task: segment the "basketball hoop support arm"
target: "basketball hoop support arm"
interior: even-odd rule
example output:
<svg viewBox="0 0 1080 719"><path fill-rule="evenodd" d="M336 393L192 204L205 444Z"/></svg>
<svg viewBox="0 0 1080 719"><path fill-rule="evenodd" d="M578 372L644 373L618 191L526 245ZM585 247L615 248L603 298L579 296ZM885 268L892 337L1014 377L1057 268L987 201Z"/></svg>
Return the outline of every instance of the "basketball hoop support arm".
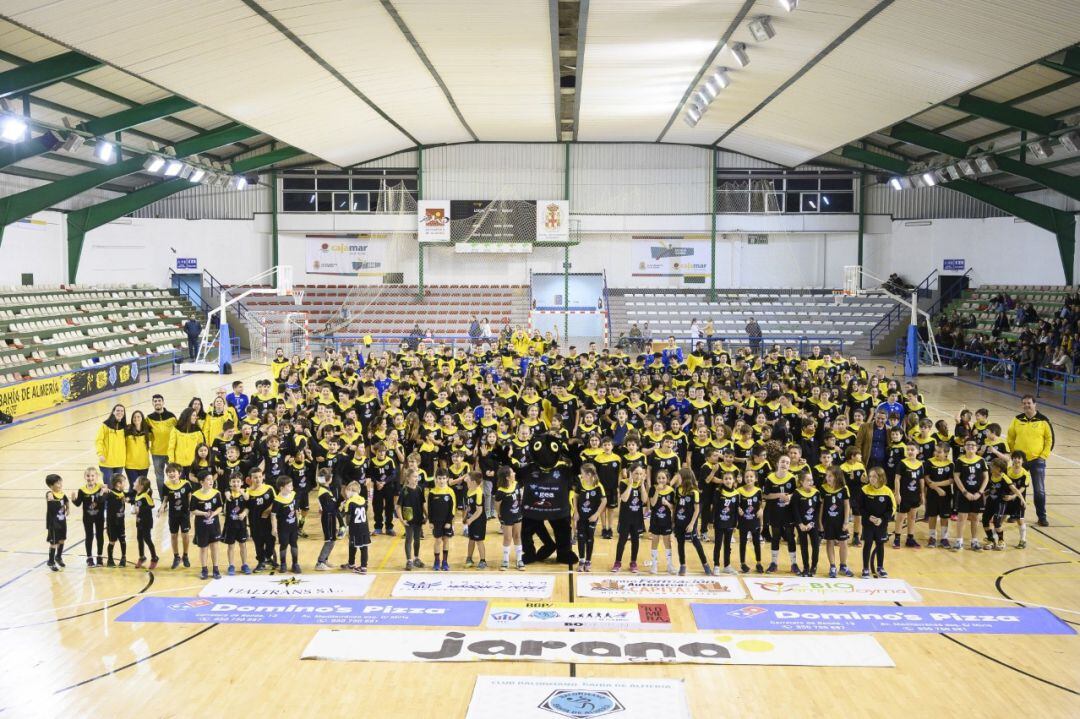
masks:
<svg viewBox="0 0 1080 719"><path fill-rule="evenodd" d="M223 290L220 294L220 305L207 313L207 322L203 329L200 345L199 360L204 360L209 351L211 343L210 332L213 323L212 319L214 315L218 315L221 321L225 321L227 308L245 298L255 294L274 294L282 296L292 293L292 265L278 265L251 277L242 282L241 286L252 284L271 278L275 280L276 287L252 287L235 296L229 296L228 291Z"/></svg>

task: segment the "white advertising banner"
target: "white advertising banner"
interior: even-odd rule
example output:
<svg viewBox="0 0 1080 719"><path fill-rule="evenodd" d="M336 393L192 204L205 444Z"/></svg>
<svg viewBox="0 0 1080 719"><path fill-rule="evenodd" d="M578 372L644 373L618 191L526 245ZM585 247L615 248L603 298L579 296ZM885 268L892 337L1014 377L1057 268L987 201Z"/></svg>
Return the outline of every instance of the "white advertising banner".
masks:
<svg viewBox="0 0 1080 719"><path fill-rule="evenodd" d="M256 575L224 577L207 583L199 592L200 597L276 597L287 598L310 597L364 597L376 579L374 575L335 574L331 575L300 576L294 575Z"/></svg>
<svg viewBox="0 0 1080 719"><path fill-rule="evenodd" d="M711 267L711 253L710 240L677 236L660 236L642 235L632 237L632 242L628 243L632 253L631 275L635 277L680 277L709 274Z"/></svg>
<svg viewBox="0 0 1080 719"><path fill-rule="evenodd" d="M536 204L536 242L565 242L569 240L569 202L565 200L551 200L547 201L539 200Z"/></svg>
<svg viewBox="0 0 1080 719"><path fill-rule="evenodd" d="M784 577L771 578L745 578L751 598L756 601L836 601L840 602L861 601L897 601L920 602L922 597L906 582L898 579L843 579Z"/></svg>
<svg viewBox="0 0 1080 719"><path fill-rule="evenodd" d="M451 239L450 224L450 200L422 200L417 202L418 222L417 238L420 243L436 243L440 242L449 243Z"/></svg>
<svg viewBox="0 0 1080 719"><path fill-rule="evenodd" d="M872 636L860 634L836 635L783 634L647 633L549 631L514 631L332 630L319 630L303 652L301 658L346 661L429 662L515 661L534 662L628 664L677 664L809 666L893 667L893 661Z"/></svg>
<svg viewBox="0 0 1080 719"><path fill-rule="evenodd" d="M392 592L392 597L420 597L481 598L485 597L527 599L544 599L550 597L554 588L555 579L554 575L481 576L474 574L462 574L456 575L429 573L410 573L400 576Z"/></svg>
<svg viewBox="0 0 1080 719"><path fill-rule="evenodd" d="M589 629L630 630L657 630L670 628L670 618L667 606L661 603L650 604L626 603L587 604L534 602L517 604L494 602L487 611L487 627L492 628L516 629Z"/></svg>
<svg viewBox="0 0 1080 719"><path fill-rule="evenodd" d="M311 274L349 275L354 276L380 276L386 272L387 239L351 238L318 238L308 237L306 241L306 271Z"/></svg>
<svg viewBox="0 0 1080 719"><path fill-rule="evenodd" d="M745 597L744 589L737 578L732 576L694 577L619 575L586 576L579 574L576 578L577 595L582 597L624 599L651 598L722 599L739 599Z"/></svg>
<svg viewBox="0 0 1080 719"><path fill-rule="evenodd" d="M550 719L561 716L572 719L598 717L616 714L622 719L691 719L683 681L668 679L589 679L563 677L478 676L465 719Z"/></svg>

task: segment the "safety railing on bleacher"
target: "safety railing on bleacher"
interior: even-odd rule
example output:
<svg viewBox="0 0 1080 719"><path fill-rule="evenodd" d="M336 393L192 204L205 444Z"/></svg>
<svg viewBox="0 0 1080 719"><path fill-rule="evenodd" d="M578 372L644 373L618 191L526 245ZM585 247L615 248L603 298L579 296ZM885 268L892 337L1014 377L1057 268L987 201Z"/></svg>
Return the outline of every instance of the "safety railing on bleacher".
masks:
<svg viewBox="0 0 1080 719"><path fill-rule="evenodd" d="M699 343L719 343L725 348L736 348L749 347L759 353L768 352L772 347L795 348L800 356L808 355L814 346L821 346L823 355L835 351L844 352L845 342L851 341L842 337L776 336L765 335L753 340L747 337L714 336L710 338L674 337L676 344L688 353ZM470 346L479 347L486 343L493 346L499 341L497 337L477 340L461 335L420 337L409 335L383 335L336 334L314 336L310 339L316 347L333 347L339 351L343 348L363 347L365 338L370 338L371 342L366 348L371 351L384 352L390 349L398 350L404 342L413 347L422 342L431 345L449 346L453 348ZM650 342L628 338L630 346L628 351L643 352L647 350ZM651 338L655 341L662 341L657 338ZM597 344L603 344L596 338ZM583 351L586 347L577 347Z"/></svg>
<svg viewBox="0 0 1080 719"><path fill-rule="evenodd" d="M910 318L910 307L903 304L897 303L869 330L869 346L873 348L879 340L901 324L907 322L906 318ZM937 277L937 269L930 272L916 287L919 291L919 296L922 297L932 292L932 286Z"/></svg>
<svg viewBox="0 0 1080 719"><path fill-rule="evenodd" d="M990 381L1007 383L1015 393L1020 373L1020 366L1016 361L1002 357L975 353L943 347L939 345L937 350L942 362L957 367L958 371L967 371L977 375L979 384ZM894 360L896 368L904 368L907 349L907 338L898 338ZM920 341L919 354L920 363L931 361L925 344Z"/></svg>
<svg viewBox="0 0 1080 719"><path fill-rule="evenodd" d="M1035 396L1040 397L1043 393L1047 394L1060 392L1061 403L1067 406L1071 384L1080 383L1080 375L1068 372L1046 368L1040 368L1036 371L1035 388Z"/></svg>

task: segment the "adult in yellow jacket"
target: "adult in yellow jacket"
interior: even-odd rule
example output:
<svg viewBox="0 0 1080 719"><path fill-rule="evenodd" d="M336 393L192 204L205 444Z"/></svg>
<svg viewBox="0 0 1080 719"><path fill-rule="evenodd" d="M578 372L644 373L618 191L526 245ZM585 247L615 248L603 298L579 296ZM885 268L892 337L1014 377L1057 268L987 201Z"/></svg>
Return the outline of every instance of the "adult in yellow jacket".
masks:
<svg viewBox="0 0 1080 719"><path fill-rule="evenodd" d="M219 396L215 398L203 422L202 427L205 443L212 446L214 441L222 435L224 423L231 421L234 427L239 427L239 418L234 407L227 405L225 399Z"/></svg>
<svg viewBox="0 0 1080 719"><path fill-rule="evenodd" d="M122 474L125 466L126 454L125 428L126 424L126 408L121 404L116 404L99 429L96 437L95 448L102 479L106 487L111 487L110 483L114 474Z"/></svg>
<svg viewBox="0 0 1080 719"><path fill-rule="evenodd" d="M134 410L125 429L125 470L129 483L129 494L133 499L135 495L134 485L137 479L147 476L151 463L150 452L151 430L142 411Z"/></svg>
<svg viewBox="0 0 1080 719"><path fill-rule="evenodd" d="M1007 435L1007 443L1010 450L1024 452L1026 460L1024 466L1030 474L1039 526L1049 526L1046 513L1045 470L1047 460L1054 446L1054 434L1052 425L1049 419L1037 410L1036 399L1031 395L1023 395L1022 400L1022 412L1014 417L1009 427Z"/></svg>
<svg viewBox="0 0 1080 719"><path fill-rule="evenodd" d="M188 478L188 469L194 461L196 448L204 441L204 436L195 410L189 407L183 410L171 434L168 453L169 462L179 464L182 468L182 476Z"/></svg>
<svg viewBox="0 0 1080 719"><path fill-rule="evenodd" d="M159 492L158 496L159 500L164 497L165 467L168 461L169 444L177 419L173 413L165 408L164 397L160 394L155 394L152 398L153 407L154 411L147 415L147 423L151 432L150 453Z"/></svg>

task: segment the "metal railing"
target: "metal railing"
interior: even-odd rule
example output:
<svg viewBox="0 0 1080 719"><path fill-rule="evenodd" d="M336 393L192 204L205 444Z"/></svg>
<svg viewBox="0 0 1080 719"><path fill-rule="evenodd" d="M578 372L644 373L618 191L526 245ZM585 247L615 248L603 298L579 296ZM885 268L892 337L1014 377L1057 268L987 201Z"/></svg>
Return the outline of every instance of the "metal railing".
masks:
<svg viewBox="0 0 1080 719"><path fill-rule="evenodd" d="M910 315L910 307L897 302L869 331L869 344L872 349L880 339L904 322L905 313ZM932 286L937 279L937 269L930 272L916 287L920 297L927 296L932 292Z"/></svg>
<svg viewBox="0 0 1080 719"><path fill-rule="evenodd" d="M926 310L931 319L944 310L951 301L963 293L964 287L962 282L957 282L952 286L948 292L941 292L938 297ZM969 268L962 276L969 278L974 268Z"/></svg>
<svg viewBox="0 0 1080 719"><path fill-rule="evenodd" d="M1067 405L1070 386L1074 383L1080 382L1080 375L1068 372L1046 368L1040 368L1036 370L1035 385L1035 396L1040 397L1044 390L1055 389L1060 389L1062 404ZM1060 388L1056 387L1060 382Z"/></svg>
<svg viewBox="0 0 1080 719"><path fill-rule="evenodd" d="M1009 384L1015 393L1020 372L1020 366L1016 361L1002 357L975 353L943 347L939 345L936 350L942 362L957 367L958 371L963 370L973 371L977 374L979 383L985 383L989 380L1003 382ZM907 338L898 338L894 358L895 366L903 369L907 350ZM925 344L920 339L919 346L919 354L920 362L930 362L929 354Z"/></svg>

